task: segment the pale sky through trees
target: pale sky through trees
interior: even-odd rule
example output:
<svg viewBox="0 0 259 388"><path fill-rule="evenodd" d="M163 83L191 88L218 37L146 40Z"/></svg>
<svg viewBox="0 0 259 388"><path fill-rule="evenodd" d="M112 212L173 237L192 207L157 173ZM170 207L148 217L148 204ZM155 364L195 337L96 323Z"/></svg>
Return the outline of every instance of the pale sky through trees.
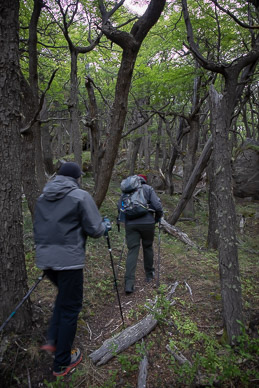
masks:
<svg viewBox="0 0 259 388"><path fill-rule="evenodd" d="M136 12L140 17L144 13L148 5L145 0L126 0L124 4L125 6L134 12Z"/></svg>

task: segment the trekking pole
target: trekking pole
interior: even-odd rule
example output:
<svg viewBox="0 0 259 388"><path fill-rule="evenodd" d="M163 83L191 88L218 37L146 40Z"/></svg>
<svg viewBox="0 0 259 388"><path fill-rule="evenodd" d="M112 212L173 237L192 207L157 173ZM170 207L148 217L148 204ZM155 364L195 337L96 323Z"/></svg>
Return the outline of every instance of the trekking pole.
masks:
<svg viewBox="0 0 259 388"><path fill-rule="evenodd" d="M160 233L161 229L161 221L159 221L158 226L159 233L158 234L158 249L157 266L157 271L156 288L158 289L160 285L160 254L161 232Z"/></svg>
<svg viewBox="0 0 259 388"><path fill-rule="evenodd" d="M116 280L118 277L118 273L120 265L123 255L126 243L126 239L124 236L124 241L122 249L120 255L119 260L117 265L116 276Z"/></svg>
<svg viewBox="0 0 259 388"><path fill-rule="evenodd" d="M108 231L105 235L105 236L107 240L108 249L110 254L111 265L112 267L114 279L114 284L116 289L118 301L121 316L124 329L124 325L125 327L123 315L121 304L120 298L118 290L117 281L115 271L114 264L112 256L110 241L108 233Z"/></svg>
<svg viewBox="0 0 259 388"><path fill-rule="evenodd" d="M28 298L33 291L38 285L41 281L45 275L45 273L42 274L42 275L38 277L38 279L34 285L27 293L22 300L15 308L11 314L9 316L6 321L2 324L0 328L0 332L1 332L10 320L16 313L17 311Z"/></svg>

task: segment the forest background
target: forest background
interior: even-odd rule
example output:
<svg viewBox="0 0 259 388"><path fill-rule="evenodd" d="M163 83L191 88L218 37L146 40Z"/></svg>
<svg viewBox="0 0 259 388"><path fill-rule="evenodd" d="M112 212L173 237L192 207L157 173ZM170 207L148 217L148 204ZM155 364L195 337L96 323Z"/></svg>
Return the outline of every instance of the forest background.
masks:
<svg viewBox="0 0 259 388"><path fill-rule="evenodd" d="M119 191L119 181L127 175L139 172L145 173L154 187L172 199L162 227L172 227L181 217L192 222L195 218L195 204L197 184L203 182L208 208L207 248L217 251L224 334L229 345L237 345L246 321L244 316L238 254L237 226L245 220L243 214L236 218L236 206L233 194L258 200L258 185L250 185L258 180L258 57L258 1L160 1L156 0L134 2L145 7L137 14L123 1L63 1L59 0L11 2L4 0L1 4L1 75L0 84L2 141L0 146L2 183L0 191L1 229L1 291L0 318L3 323L28 290L27 280L28 258L24 248L24 199L32 218L35 201L47 180L56 172L59 160L74 160L81 165L89 178L84 187L90 190L101 211L110 193L111 182L115 179ZM8 331L23 332L33 325L32 305L29 299L17 316L8 323ZM246 150L254 155L248 169L241 158L247 180L240 181L240 166L235 164ZM180 194L179 201L174 204L174 198Z"/></svg>

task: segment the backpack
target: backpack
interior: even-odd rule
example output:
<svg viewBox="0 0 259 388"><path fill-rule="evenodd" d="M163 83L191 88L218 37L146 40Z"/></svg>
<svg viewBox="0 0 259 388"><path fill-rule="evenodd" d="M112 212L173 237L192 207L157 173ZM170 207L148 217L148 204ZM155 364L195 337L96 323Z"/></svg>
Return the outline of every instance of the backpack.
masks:
<svg viewBox="0 0 259 388"><path fill-rule="evenodd" d="M144 195L144 191L142 185L140 176L135 175L134 176L130 176L121 182L121 188L122 194L121 198L120 219L123 219L123 216L128 220L136 219L148 213L149 207L146 199Z"/></svg>

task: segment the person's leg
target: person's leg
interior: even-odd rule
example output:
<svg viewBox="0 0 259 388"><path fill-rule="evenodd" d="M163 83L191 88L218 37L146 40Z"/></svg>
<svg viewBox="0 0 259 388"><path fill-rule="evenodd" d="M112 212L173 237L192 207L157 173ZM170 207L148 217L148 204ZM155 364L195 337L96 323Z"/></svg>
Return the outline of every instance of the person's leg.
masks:
<svg viewBox="0 0 259 388"><path fill-rule="evenodd" d="M56 345L58 332L59 320L59 300L58 295L57 295L52 315L49 325L47 335L47 344L42 347L43 350L52 351L54 351ZM55 271L51 269L49 269L44 271L44 272L51 282L57 287L58 287L58 271Z"/></svg>
<svg viewBox="0 0 259 388"><path fill-rule="evenodd" d="M135 275L140 245L140 234L138 230L137 229L136 225L126 225L126 239L128 251L126 262L125 283L125 291L128 292L133 291L135 282Z"/></svg>
<svg viewBox="0 0 259 388"><path fill-rule="evenodd" d="M144 264L144 268L147 280L153 279L154 275L154 269L153 260L154 256L153 249L153 245L155 229L155 224L148 224L144 225L141 225L141 233L143 252Z"/></svg>
<svg viewBox="0 0 259 388"><path fill-rule="evenodd" d="M59 322L55 356L54 363L54 372L60 372L62 368L70 365L71 357L71 350L75 336L77 327L77 321L79 312L81 311L83 295L83 269L77 270L59 271L58 280L58 285L59 291L57 299L58 300L59 316Z"/></svg>

